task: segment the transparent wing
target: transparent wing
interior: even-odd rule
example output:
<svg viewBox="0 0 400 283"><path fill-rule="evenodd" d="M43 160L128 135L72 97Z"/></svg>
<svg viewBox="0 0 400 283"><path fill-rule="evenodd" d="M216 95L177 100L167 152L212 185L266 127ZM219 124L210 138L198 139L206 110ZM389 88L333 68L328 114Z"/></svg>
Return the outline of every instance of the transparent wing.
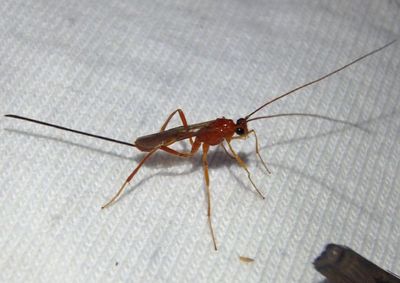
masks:
<svg viewBox="0 0 400 283"><path fill-rule="evenodd" d="M187 127L181 126L169 129L161 132L148 135L137 138L135 144L139 149L147 151L163 145L169 145L175 142L193 137L195 137L200 130L205 130L214 120L209 121L190 125Z"/></svg>

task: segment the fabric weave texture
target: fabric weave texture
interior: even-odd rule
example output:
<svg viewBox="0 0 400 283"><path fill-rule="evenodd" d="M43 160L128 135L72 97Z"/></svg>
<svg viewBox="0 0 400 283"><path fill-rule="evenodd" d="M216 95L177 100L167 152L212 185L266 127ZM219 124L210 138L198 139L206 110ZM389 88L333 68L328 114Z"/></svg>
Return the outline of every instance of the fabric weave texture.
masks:
<svg viewBox="0 0 400 283"><path fill-rule="evenodd" d="M219 147L212 147L208 156L212 199L212 218L219 250L214 252L207 222L205 186L200 153L187 160L158 152L145 164L117 203L104 211L99 208L114 194L144 155L135 149L4 117L5 113L16 114L130 142L143 135L157 132L169 114L177 108L184 110L190 124L225 116L235 120L248 114L269 99L325 74L400 36L400 3L394 0L319 1L210 1L153 1L127 0L17 1L3 0L0 10L0 212L0 282L322 282L323 278L313 269L312 261L329 242L346 245L384 268L400 275L400 42L327 79L267 107L256 115L297 112L319 114L354 123L357 127L325 120L303 117L276 118L249 123L257 132L263 157L271 169L272 175L266 175L254 152L254 138L234 141L233 145L247 164L255 182L267 198L263 201L253 190L245 172ZM244 265L238 256L254 258L254 262ZM178 149L189 150L189 143L176 144ZM170 127L181 125L178 118L173 118Z"/></svg>

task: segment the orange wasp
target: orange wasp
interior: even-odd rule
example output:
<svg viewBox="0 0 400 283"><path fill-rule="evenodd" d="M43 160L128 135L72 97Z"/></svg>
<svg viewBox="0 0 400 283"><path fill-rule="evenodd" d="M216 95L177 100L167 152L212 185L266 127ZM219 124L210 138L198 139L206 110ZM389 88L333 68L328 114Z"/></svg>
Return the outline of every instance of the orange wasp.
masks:
<svg viewBox="0 0 400 283"><path fill-rule="evenodd" d="M212 224L211 219L211 199L207 157L210 146L221 145L229 156L236 160L239 165L246 171L249 180L255 190L263 199L265 198L253 181L247 166L232 147L231 142L234 139L244 139L253 133L256 143L256 153L267 172L270 172L262 158L259 152L259 145L256 133L254 129L248 130L248 122L276 117L300 115L326 119L349 124L351 123L314 114L294 113L283 113L275 115L263 116L251 118L253 115L268 105L289 95L301 89L316 83L385 48L397 41L395 40L364 55L341 67L317 79L302 85L287 92L265 103L249 114L235 122L224 117L209 121L190 125L188 124L184 113L181 109L177 109L169 115L158 133L148 135L137 138L134 143L125 142L64 127L16 115L9 114L4 116L12 118L20 119L59 129L134 147L142 151L147 153L128 177L117 192L102 208L106 208L116 201L129 183L145 162L157 151L161 150L173 155L186 158L191 157L202 147L202 160L204 171L208 207L207 211L208 223L213 241L214 249L217 250L217 246ZM170 146L178 141L186 140L189 139L192 149L188 152L183 152L172 149ZM167 125L175 114L178 114L182 122L182 126L177 127L166 130ZM224 145L224 141L228 146L229 152Z"/></svg>

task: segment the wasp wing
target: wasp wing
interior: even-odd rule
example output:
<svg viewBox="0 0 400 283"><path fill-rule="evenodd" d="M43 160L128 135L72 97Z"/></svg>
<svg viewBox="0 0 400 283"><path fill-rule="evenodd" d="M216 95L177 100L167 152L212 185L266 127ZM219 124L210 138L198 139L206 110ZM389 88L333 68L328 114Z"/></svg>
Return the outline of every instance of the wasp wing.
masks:
<svg viewBox="0 0 400 283"><path fill-rule="evenodd" d="M136 139L135 144L137 148L143 151L149 151L157 147L163 146L167 146L175 142L190 138L196 136L199 130L204 129L215 120L210 121L188 125L187 127L181 126L169 129L161 132L148 135L140 137Z"/></svg>

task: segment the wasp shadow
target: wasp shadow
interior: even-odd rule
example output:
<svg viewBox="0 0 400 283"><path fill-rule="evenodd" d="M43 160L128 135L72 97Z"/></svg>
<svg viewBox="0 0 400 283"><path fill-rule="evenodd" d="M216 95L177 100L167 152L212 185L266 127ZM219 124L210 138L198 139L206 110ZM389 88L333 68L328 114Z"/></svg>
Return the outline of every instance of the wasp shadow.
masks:
<svg viewBox="0 0 400 283"><path fill-rule="evenodd" d="M370 130L367 126L372 123L389 118L395 117L400 114L400 109L394 109L386 113L382 113L376 117L372 117L366 120L353 123L344 121L345 125L339 128L334 129L317 134L301 137L295 137L279 141L265 145L260 148L262 150L276 146L291 144L298 142L306 141L325 137L344 132L349 130L354 129L361 131L367 134L374 134L374 131Z"/></svg>

